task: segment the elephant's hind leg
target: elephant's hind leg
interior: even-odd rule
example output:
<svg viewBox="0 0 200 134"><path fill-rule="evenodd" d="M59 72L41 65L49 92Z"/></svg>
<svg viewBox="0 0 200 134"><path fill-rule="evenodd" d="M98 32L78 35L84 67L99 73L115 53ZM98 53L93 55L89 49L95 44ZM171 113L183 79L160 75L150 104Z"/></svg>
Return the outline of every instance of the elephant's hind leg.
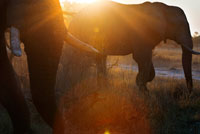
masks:
<svg viewBox="0 0 200 134"><path fill-rule="evenodd" d="M147 83L153 80L155 76L155 72L154 67L152 61L152 50L150 49L144 49L142 52L141 49L138 53L138 51L133 54L133 59L137 62L139 70L139 74L138 72L136 79L136 83L140 90L144 91L148 91L147 88Z"/></svg>

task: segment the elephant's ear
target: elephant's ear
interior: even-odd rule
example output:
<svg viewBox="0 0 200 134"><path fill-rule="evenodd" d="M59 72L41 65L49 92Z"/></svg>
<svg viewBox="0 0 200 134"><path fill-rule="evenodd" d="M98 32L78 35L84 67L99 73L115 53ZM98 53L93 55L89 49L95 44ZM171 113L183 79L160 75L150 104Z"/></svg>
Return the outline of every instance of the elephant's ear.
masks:
<svg viewBox="0 0 200 134"><path fill-rule="evenodd" d="M9 41L10 39L10 44L9 48L11 49L12 54L19 57L22 56L22 51L20 45L21 44L20 37L20 33L18 29L12 26L9 30L10 34L10 36ZM8 41L7 44L8 46Z"/></svg>

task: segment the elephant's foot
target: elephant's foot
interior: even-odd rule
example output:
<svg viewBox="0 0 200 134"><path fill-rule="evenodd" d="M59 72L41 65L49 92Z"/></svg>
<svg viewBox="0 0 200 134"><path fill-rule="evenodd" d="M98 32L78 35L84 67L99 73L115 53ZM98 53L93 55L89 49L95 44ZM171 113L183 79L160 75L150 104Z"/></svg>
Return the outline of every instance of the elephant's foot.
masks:
<svg viewBox="0 0 200 134"><path fill-rule="evenodd" d="M106 76L102 75L98 75L97 78L97 86L100 87L104 87L108 85L108 78Z"/></svg>
<svg viewBox="0 0 200 134"><path fill-rule="evenodd" d="M184 97L187 99L193 98L191 97L194 95L193 92L193 86L192 79L191 81L187 81L187 89L184 91L183 89L184 95Z"/></svg>
<svg viewBox="0 0 200 134"><path fill-rule="evenodd" d="M193 90L193 86L192 81L193 80L187 82L187 89L189 96L192 92Z"/></svg>
<svg viewBox="0 0 200 134"><path fill-rule="evenodd" d="M147 85L139 85L139 90L143 95L148 96L149 96L149 91L146 86Z"/></svg>
<svg viewBox="0 0 200 134"><path fill-rule="evenodd" d="M192 92L193 91L189 89L182 85L180 85L176 87L173 93L173 97L178 100L181 100L179 99L184 100L182 99L186 100L190 100L188 99L195 97L193 95L195 94Z"/></svg>

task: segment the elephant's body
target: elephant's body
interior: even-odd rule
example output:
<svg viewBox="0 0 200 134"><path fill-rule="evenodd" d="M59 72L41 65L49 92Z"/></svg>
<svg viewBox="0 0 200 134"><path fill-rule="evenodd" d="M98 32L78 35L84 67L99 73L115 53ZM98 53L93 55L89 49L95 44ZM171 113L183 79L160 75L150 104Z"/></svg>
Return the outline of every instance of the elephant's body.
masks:
<svg viewBox="0 0 200 134"><path fill-rule="evenodd" d="M171 7L161 3L151 3L147 2L142 4L136 5L125 5L108 1L110 2L103 2L99 4L94 4L87 7L79 12L73 19L69 27L69 31L84 41L89 43L101 50L104 54L109 55L126 55L134 52L134 50L137 51L137 49L145 47L153 48L163 40L165 40L170 37L167 37L167 33L166 28L177 28L173 26L173 20L169 20L169 16L164 12L170 12L175 13L176 18L172 19L179 19L179 15L181 16L179 23L183 23L187 25L187 22L183 12L180 8L175 7ZM165 11L167 7L170 11ZM168 20L171 21L169 26ZM171 37L172 39L176 38Z"/></svg>
<svg viewBox="0 0 200 134"><path fill-rule="evenodd" d="M138 63L139 69L139 73L137 77L137 85L141 88L146 88L146 83L150 81L154 78L155 74L154 68L152 62L152 49L162 41L166 41L166 39L176 40L175 41L181 44L186 44L191 50L193 46L188 22L184 13L180 8L166 5L162 3L153 3L147 2L142 4L134 5L127 5L121 4L114 2L108 1L104 1L98 3L92 4L79 12L73 19L69 27L69 31L77 37L86 42L94 46L98 49L105 55L122 55L133 54L133 59ZM191 64L191 54L183 48L183 65L186 77L188 87L192 87ZM106 66L101 64L99 68L105 67ZM104 63L102 57L100 63ZM100 69L101 71L106 69Z"/></svg>
<svg viewBox="0 0 200 134"><path fill-rule="evenodd" d="M163 23L165 19L164 15L160 12L157 12L161 9L158 7L155 8L151 3L146 3L139 5L124 5L113 2L103 2L105 3L95 4L82 10L78 15L74 17L70 26L68 30L85 41L93 45L97 48L102 50L104 54L109 55L126 55L131 53L140 47L148 47L152 48L156 45L162 40L164 40L165 32L160 30L161 28L166 27L166 23ZM148 46L146 45L148 42Z"/></svg>

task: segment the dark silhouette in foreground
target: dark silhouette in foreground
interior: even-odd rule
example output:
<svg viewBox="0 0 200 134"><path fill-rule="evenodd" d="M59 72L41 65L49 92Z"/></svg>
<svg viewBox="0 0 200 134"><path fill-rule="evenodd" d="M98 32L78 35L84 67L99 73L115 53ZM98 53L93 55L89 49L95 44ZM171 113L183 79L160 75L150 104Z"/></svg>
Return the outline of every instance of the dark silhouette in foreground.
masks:
<svg viewBox="0 0 200 134"><path fill-rule="evenodd" d="M17 27L21 33L21 39L25 46L25 50L27 55L31 90L34 105L46 123L54 129L54 133L58 133L59 134L63 133L63 120L60 112L57 106L55 98L55 87L57 70L63 44L64 44L64 40L70 44L74 46L90 53L97 53L97 51L90 47L86 44L80 41L67 32L65 26L64 22L63 15L60 5L59 0L13 0L0 0L0 15L1 19L0 24L0 101L7 110L10 116L12 121L15 134L24 134L29 132L30 126L30 114L26 103L20 87L16 80L16 76L12 66L8 58L6 50L6 45L5 40L4 33L8 27L13 26Z"/></svg>

